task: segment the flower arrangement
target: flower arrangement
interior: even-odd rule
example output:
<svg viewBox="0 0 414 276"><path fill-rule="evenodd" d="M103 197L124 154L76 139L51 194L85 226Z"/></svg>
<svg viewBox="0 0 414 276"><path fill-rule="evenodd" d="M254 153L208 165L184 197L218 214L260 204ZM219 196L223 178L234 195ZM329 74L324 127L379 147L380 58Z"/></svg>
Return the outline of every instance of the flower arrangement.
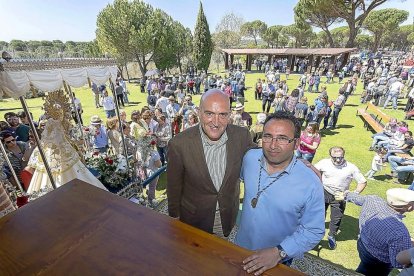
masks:
<svg viewBox="0 0 414 276"><path fill-rule="evenodd" d="M86 159L86 163L89 168L95 170L97 175L94 175L111 191L115 191L120 189L126 186L130 181L131 177L129 173L126 169L126 167L122 160L118 159L118 157L111 155L102 155L98 153L94 153L92 156Z"/></svg>
<svg viewBox="0 0 414 276"><path fill-rule="evenodd" d="M150 157L151 153L153 150L154 145L156 145L156 141L154 137L155 136L150 135L140 138L137 142L137 149L140 154L140 158L138 158L141 165L142 166L146 167L147 166L147 162Z"/></svg>

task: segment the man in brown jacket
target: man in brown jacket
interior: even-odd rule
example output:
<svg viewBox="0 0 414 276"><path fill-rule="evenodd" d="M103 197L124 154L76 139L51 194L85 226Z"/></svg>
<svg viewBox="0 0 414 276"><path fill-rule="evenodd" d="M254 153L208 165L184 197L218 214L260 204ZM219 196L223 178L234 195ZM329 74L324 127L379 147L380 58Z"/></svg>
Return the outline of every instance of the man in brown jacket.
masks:
<svg viewBox="0 0 414 276"><path fill-rule="evenodd" d="M221 237L228 237L235 223L239 207L240 183L239 179L242 159L246 151L255 146L247 129L232 125L228 125L231 112L228 96L218 89L212 89L203 94L200 104L200 124L190 128L177 135L169 141L167 180L167 188L169 215L193 226Z"/></svg>

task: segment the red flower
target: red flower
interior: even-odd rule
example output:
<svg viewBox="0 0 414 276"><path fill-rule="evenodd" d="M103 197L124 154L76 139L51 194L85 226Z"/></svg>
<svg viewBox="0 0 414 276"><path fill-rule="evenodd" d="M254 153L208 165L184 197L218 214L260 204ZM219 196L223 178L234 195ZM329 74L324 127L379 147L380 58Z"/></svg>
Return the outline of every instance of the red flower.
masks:
<svg viewBox="0 0 414 276"><path fill-rule="evenodd" d="M114 161L113 160L109 158L105 158L105 161L110 165L112 165Z"/></svg>
<svg viewBox="0 0 414 276"><path fill-rule="evenodd" d="M154 140L153 140L149 143L152 145L156 145L156 141Z"/></svg>
<svg viewBox="0 0 414 276"><path fill-rule="evenodd" d="M98 151L94 151L96 152L93 152L93 156L99 156L99 152Z"/></svg>

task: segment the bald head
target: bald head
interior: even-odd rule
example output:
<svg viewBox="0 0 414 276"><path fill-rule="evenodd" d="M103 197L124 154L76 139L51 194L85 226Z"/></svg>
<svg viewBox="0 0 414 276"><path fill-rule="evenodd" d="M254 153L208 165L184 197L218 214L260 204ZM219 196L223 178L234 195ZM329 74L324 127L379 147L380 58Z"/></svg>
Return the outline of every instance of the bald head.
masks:
<svg viewBox="0 0 414 276"><path fill-rule="evenodd" d="M229 111L230 109L230 102L229 98L225 93L218 89L210 89L202 95L200 102L200 108L203 109L204 104L211 101L215 102L226 103L229 107Z"/></svg>

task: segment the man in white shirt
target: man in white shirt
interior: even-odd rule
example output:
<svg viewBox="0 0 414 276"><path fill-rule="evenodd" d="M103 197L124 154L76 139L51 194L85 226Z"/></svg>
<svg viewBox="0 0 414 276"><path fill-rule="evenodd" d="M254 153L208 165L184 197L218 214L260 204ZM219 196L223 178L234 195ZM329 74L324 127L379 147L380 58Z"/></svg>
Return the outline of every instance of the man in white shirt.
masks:
<svg viewBox="0 0 414 276"><path fill-rule="evenodd" d="M167 97L165 97L165 91L161 91L160 94L160 98L157 100L156 105L155 107L158 108L158 107L162 109L163 114L167 115L166 114L166 108L169 103L169 101Z"/></svg>
<svg viewBox="0 0 414 276"><path fill-rule="evenodd" d="M343 200L336 200L336 194L349 190L350 185L353 179L358 183L355 192L360 193L363 191L366 185L366 179L355 165L345 160L344 156L346 151L341 147L332 147L329 151L331 158L324 159L313 165L322 173L322 183L324 188L325 202L325 213L330 206L331 210L328 238L328 244L330 249L336 249L336 241L335 236L338 232L345 209L347 203Z"/></svg>
<svg viewBox="0 0 414 276"><path fill-rule="evenodd" d="M393 109L396 110L397 108L397 102L400 92L402 92L404 85L401 78L398 78L397 81L393 82L389 87L389 91L388 96L384 104L384 109L386 108L390 100L392 100Z"/></svg>
<svg viewBox="0 0 414 276"><path fill-rule="evenodd" d="M106 89L103 91L103 95L102 104L107 118L115 117L115 103L113 97L108 95L108 93Z"/></svg>

